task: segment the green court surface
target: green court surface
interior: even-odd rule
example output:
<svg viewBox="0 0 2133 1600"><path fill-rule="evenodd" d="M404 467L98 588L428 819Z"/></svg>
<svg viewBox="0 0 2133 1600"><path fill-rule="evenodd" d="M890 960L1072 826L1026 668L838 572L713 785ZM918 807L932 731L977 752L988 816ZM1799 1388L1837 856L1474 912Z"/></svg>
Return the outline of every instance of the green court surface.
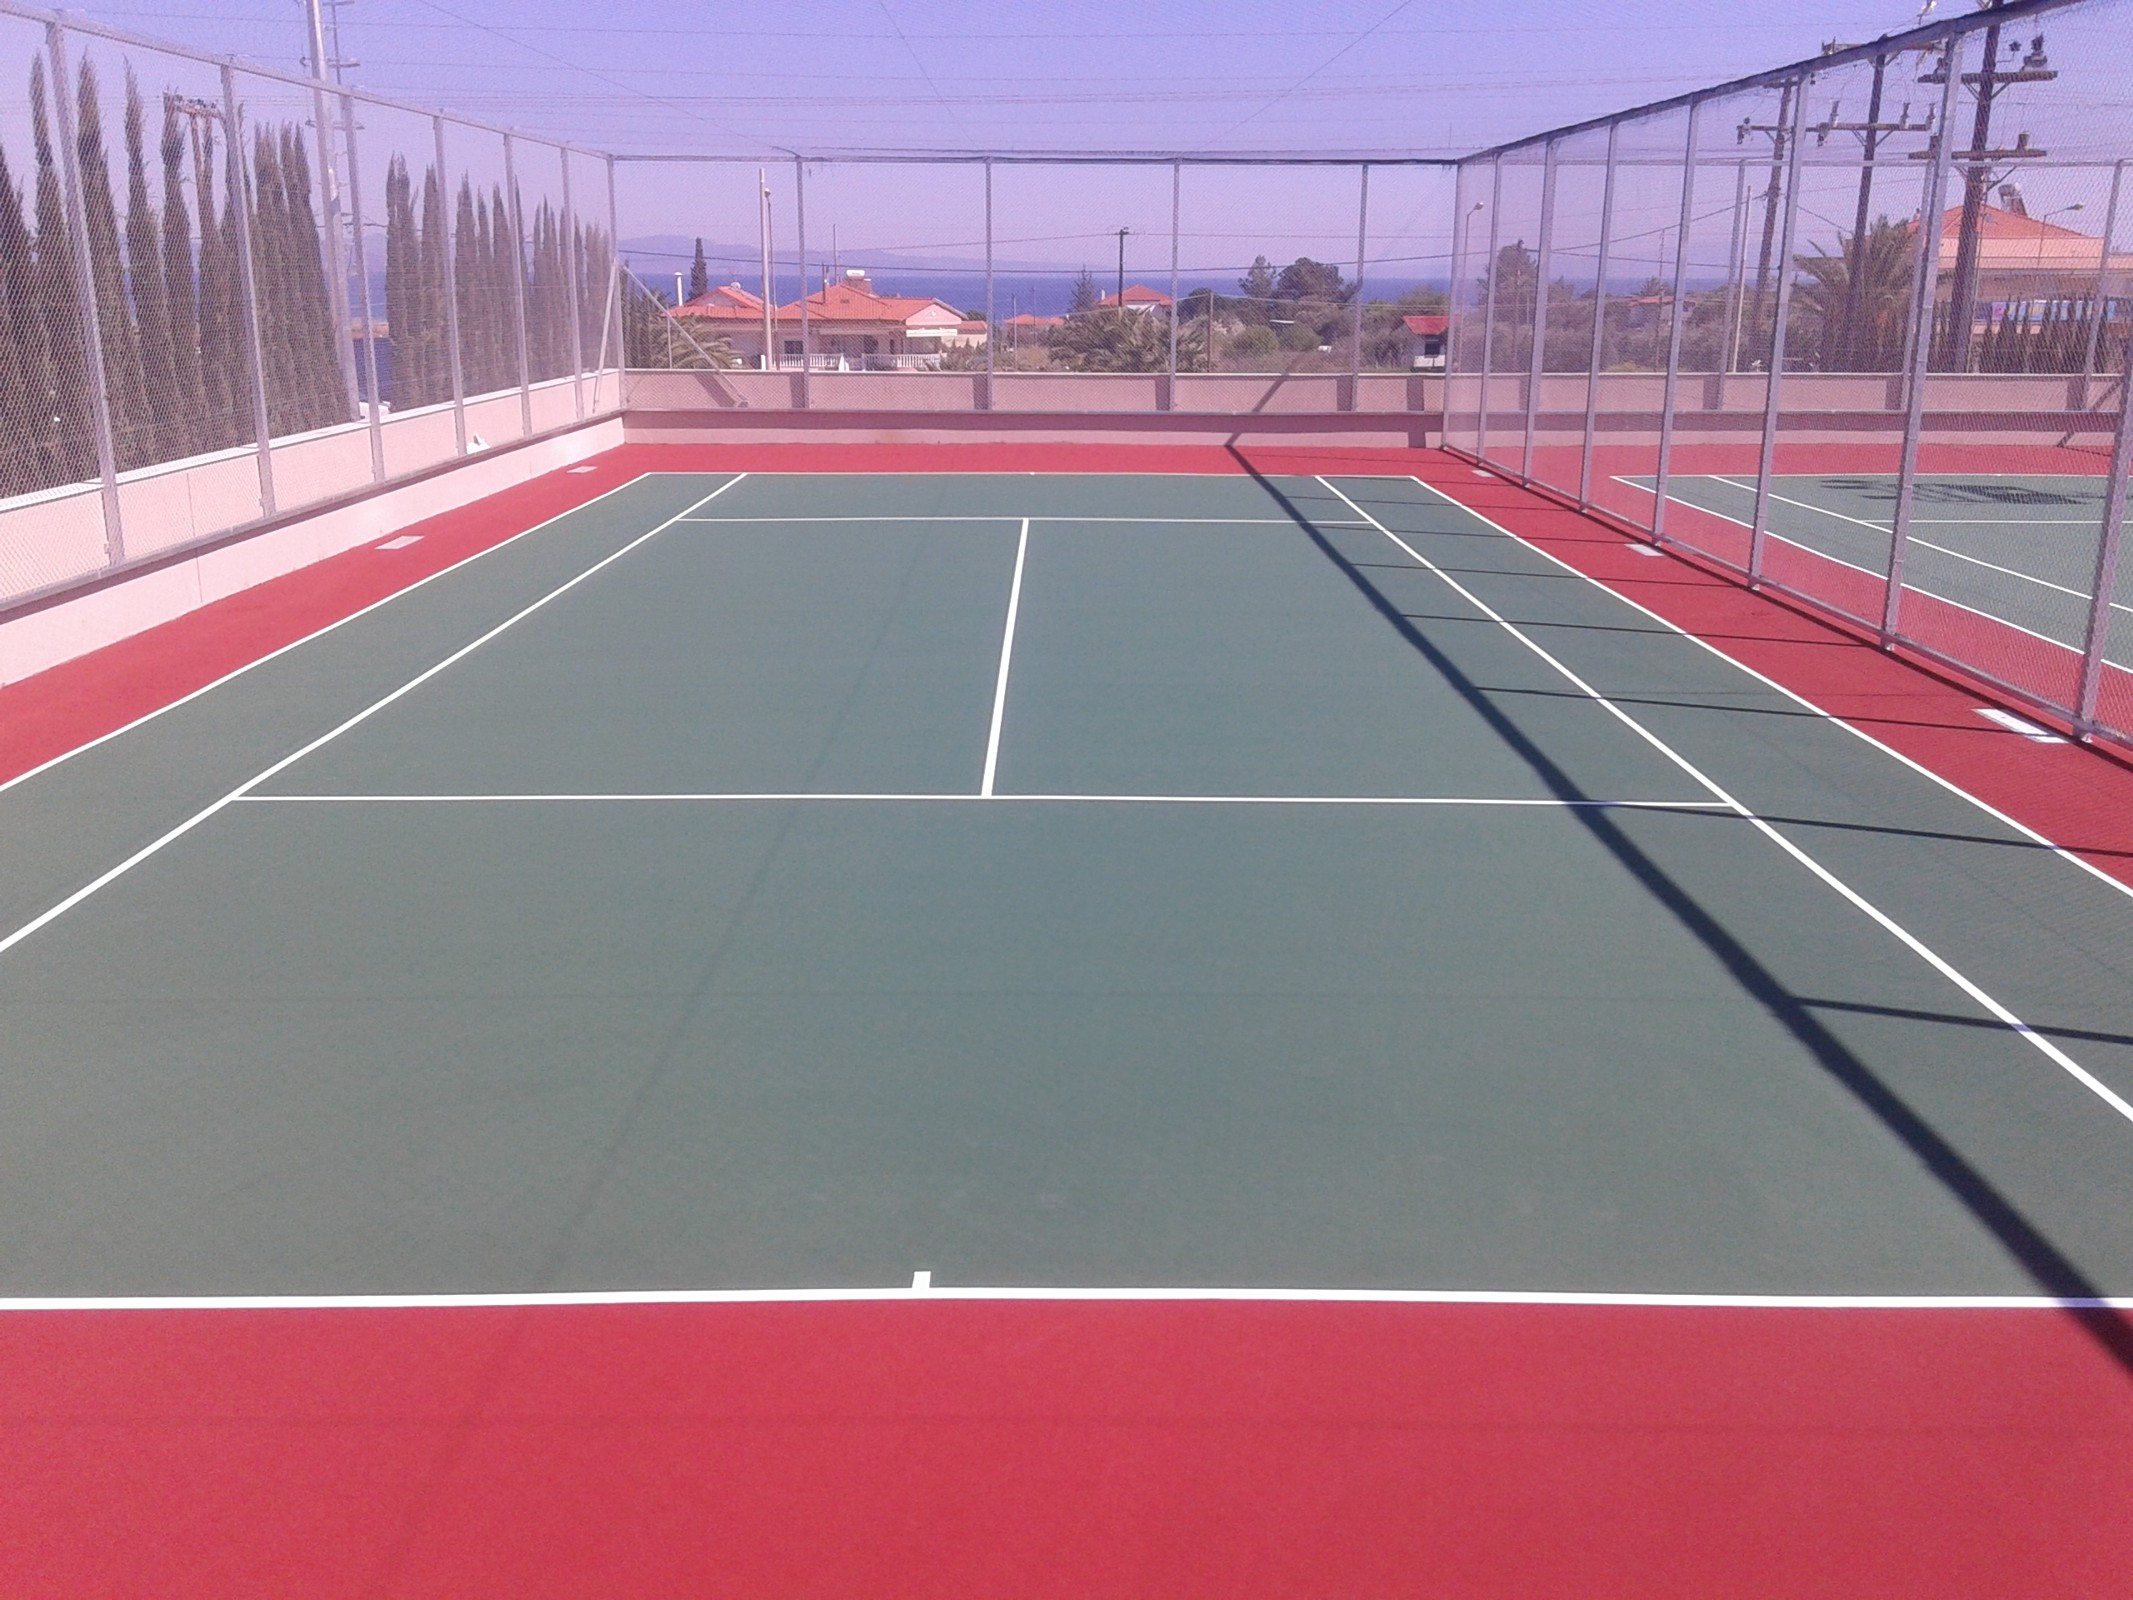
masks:
<svg viewBox="0 0 2133 1600"><path fill-rule="evenodd" d="M1906 585L2078 651L2086 640L2097 569L2106 484L2102 476L2027 474L1922 474L1918 476L1906 556ZM1767 523L1773 537L1882 579L1889 572L1897 481L1894 474L1834 473L1773 476ZM1752 523L1756 486L1753 474L1694 474L1669 477L1669 499L1745 526ZM2120 665L2133 665L2133 623L2121 620L2114 631L2107 658ZM2113 609L2120 618L2133 617L2133 563L2118 572ZM1646 477L1624 479L1649 491L1656 480Z"/></svg>
<svg viewBox="0 0 2133 1600"><path fill-rule="evenodd" d="M0 1081L0 1293L22 1296L887 1286L1198 1286L1961 1296L2133 1292L2126 1096L2133 1096L2133 897L1408 478L651 475L0 794L0 986L10 1069Z"/></svg>

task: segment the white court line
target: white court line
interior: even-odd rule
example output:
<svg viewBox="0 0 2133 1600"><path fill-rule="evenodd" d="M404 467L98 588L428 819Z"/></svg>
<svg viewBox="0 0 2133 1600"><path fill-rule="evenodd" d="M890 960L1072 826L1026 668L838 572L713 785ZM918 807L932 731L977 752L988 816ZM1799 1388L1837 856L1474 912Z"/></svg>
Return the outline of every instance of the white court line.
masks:
<svg viewBox="0 0 2133 1600"><path fill-rule="evenodd" d="M1380 522L1377 528L1392 542L1666 758L1848 902L1871 919L1972 1000L2128 1121L2133 1123L2133 1104L2054 1044L1766 820L1759 817L1665 741L1585 681L1540 644ZM1363 516L1369 514L1349 499L1350 506ZM1329 482L1325 485L1336 494L1342 493Z"/></svg>
<svg viewBox="0 0 2133 1600"><path fill-rule="evenodd" d="M679 513L627 543L330 730L272 764L0 940L0 955L6 952L147 859L248 794L253 789L366 720L581 583L681 520ZM746 473L734 477L687 509L694 510L744 480Z"/></svg>
<svg viewBox="0 0 2133 1600"><path fill-rule="evenodd" d="M1042 1287L944 1286L932 1281L931 1269L921 1269L910 1286L823 1288L617 1290L434 1293L31 1296L0 1298L0 1314L50 1312L351 1310L878 1303L896 1301L1048 1302L1228 1302L1658 1309L1993 1311L2133 1310L2133 1297L2108 1296L1832 1294L1300 1288L1231 1286L1189 1287Z"/></svg>
<svg viewBox="0 0 2133 1600"><path fill-rule="evenodd" d="M980 797L992 797L994 790L1013 648L1030 533L1030 519L1025 517L1021 521L997 672L996 685L980 786Z"/></svg>
<svg viewBox="0 0 2133 1600"><path fill-rule="evenodd" d="M647 478L673 475L647 472L459 560L276 649L248 661L220 677L121 726L66 751L0 783L1 793L169 713L276 659L365 616L464 567L629 488Z"/></svg>
<svg viewBox="0 0 2133 1600"><path fill-rule="evenodd" d="M1535 554L1708 653L1804 709L1839 728L2122 895L2133 898L2133 886L2111 874L1884 741L1733 656L1707 640L1595 578L1418 477L1409 478L1418 487L1527 548Z"/></svg>
<svg viewBox="0 0 2133 1600"><path fill-rule="evenodd" d="M265 805L429 805L601 803L776 803L799 802L848 803L1010 803L1184 806L1462 807L1560 810L1569 809L1732 810L1726 803L1714 800L1624 799L1564 799L1556 797L1203 795L1055 793L797 792L640 792L409 794L240 794L234 803Z"/></svg>
<svg viewBox="0 0 2133 1600"><path fill-rule="evenodd" d="M1023 522L1077 524L1119 524L1139 526L1270 526L1294 528L1292 517L1210 517L1033 515L1026 518L1015 514L983 515L880 515L854 514L845 516L745 516L693 517L682 519L693 524L723 525L848 524L978 524ZM1368 523L1320 521L1319 526L1366 527Z"/></svg>
<svg viewBox="0 0 2133 1600"><path fill-rule="evenodd" d="M1915 536L1908 541L1911 545L1941 553L1990 571L2036 585L2088 603L2092 597L2076 589L2055 583L2016 569L2009 568ZM1777 494L1773 491L1770 498L1800 509L1832 517L1892 538L1893 529L1874 522ZM1717 481L1753 494L1754 486L1720 474L1704 474L1711 481ZM2111 609L2133 613L2133 608L2113 601ZM2004 525L2017 526L2022 524L2010 521ZM1993 525L2002 525L2001 519L1994 519Z"/></svg>

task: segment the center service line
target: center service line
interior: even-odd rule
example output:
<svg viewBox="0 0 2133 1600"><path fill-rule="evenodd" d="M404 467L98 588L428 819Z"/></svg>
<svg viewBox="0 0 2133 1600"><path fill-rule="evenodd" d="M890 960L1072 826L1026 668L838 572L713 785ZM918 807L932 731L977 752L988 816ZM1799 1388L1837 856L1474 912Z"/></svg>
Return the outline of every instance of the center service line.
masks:
<svg viewBox="0 0 2133 1600"><path fill-rule="evenodd" d="M993 797L1004 713L1031 522L1026 516L1021 522L999 662L991 720L981 782L980 797Z"/></svg>

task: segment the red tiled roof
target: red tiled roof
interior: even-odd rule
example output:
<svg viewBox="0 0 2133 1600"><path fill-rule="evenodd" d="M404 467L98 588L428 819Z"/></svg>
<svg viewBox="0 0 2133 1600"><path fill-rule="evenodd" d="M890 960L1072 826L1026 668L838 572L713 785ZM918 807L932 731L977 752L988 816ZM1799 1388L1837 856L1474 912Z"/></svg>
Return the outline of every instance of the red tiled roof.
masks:
<svg viewBox="0 0 2133 1600"><path fill-rule="evenodd" d="M1063 316L1043 316L1030 313L1021 313L1004 320L1003 326L1014 328L1054 328L1064 326L1067 319Z"/></svg>
<svg viewBox="0 0 2133 1600"><path fill-rule="evenodd" d="M716 321L760 322L763 304L761 297L750 292L737 283L716 287L683 303L675 312L679 315Z"/></svg>
<svg viewBox="0 0 2133 1600"><path fill-rule="evenodd" d="M1122 298L1118 293L1105 294L1098 303L1103 306L1118 306L1122 304L1128 307L1143 305L1158 307L1169 307L1173 302L1169 296L1139 283L1126 286Z"/></svg>
<svg viewBox="0 0 2133 1600"><path fill-rule="evenodd" d="M1444 334L1448 331L1449 323L1448 315L1407 315L1401 319L1408 332L1419 336Z"/></svg>

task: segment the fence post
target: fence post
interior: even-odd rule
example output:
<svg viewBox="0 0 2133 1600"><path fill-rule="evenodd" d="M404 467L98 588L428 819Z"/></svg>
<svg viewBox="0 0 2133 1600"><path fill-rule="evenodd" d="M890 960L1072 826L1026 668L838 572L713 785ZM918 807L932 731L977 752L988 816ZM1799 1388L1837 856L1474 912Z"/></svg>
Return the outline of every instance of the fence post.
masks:
<svg viewBox="0 0 2133 1600"><path fill-rule="evenodd" d="M1164 396L1164 410L1175 410L1179 370L1179 319L1181 196L1181 164L1173 160L1171 173L1173 177L1169 324L1167 367L1167 384Z"/></svg>
<svg viewBox="0 0 2133 1600"><path fill-rule="evenodd" d="M1351 367L1347 411L1360 411L1360 386L1364 319L1363 306L1363 285L1367 256L1367 221L1369 162L1363 162L1359 170L1359 192L1356 266L1353 291L1352 342Z"/></svg>
<svg viewBox="0 0 2133 1600"><path fill-rule="evenodd" d="M1925 381L1930 367L1937 282L1942 204L1952 153L1952 123L1959 95L1964 35L1950 36L1942 56L1943 83L1932 154L1921 195L1919 228L1920 260L1914 283L1906 351L1905 418L1891 531L1891 543L1880 637L1884 648L1892 647L1899 635L1901 605L1922 427Z"/></svg>
<svg viewBox="0 0 2133 1600"><path fill-rule="evenodd" d="M363 328L364 373L369 399L367 418L374 481L383 482L386 473L382 434L382 409L375 335L375 317L371 281L365 251L365 220L360 179L355 102L353 95L342 93L343 137L348 159L348 187Z"/></svg>
<svg viewBox="0 0 2133 1600"><path fill-rule="evenodd" d="M983 162L984 208L985 308L987 325L983 390L974 409L988 411L993 408L994 377L996 369L995 349L999 328L996 314L993 247L993 160L988 155Z"/></svg>
<svg viewBox="0 0 2133 1600"><path fill-rule="evenodd" d="M1559 139L1549 138L1545 150L1539 232L1536 261L1535 304L1524 421L1525 429L1520 476L1523 483L1533 482L1533 470L1542 380L1545 369L1546 337L1548 314L1548 281L1551 268L1552 228L1556 186Z"/></svg>
<svg viewBox="0 0 2133 1600"><path fill-rule="evenodd" d="M507 133L502 137L506 184L510 197L513 269L512 282L522 420L521 437L530 437L534 431L530 393L530 362L525 297L526 260L523 229L523 211L520 192L515 175L515 144L513 136Z"/></svg>
<svg viewBox="0 0 2133 1600"><path fill-rule="evenodd" d="M2129 469L2133 469L2133 394L2123 394L2106 485L2099 549L2073 723L2077 735L2086 741L2097 731L2100 690L2111 626L2118 565L2127 512ZM2133 375L2133 333L2128 334L2125 371Z"/></svg>
<svg viewBox="0 0 2133 1600"><path fill-rule="evenodd" d="M82 330L84 372L92 418L105 533L104 550L106 567L115 566L126 560L121 506L118 495L116 454L94 281L94 265L89 243L79 160L73 84L69 76L63 26L56 20L47 24L47 44L53 72L55 109L59 135L65 221L75 264L75 289Z"/></svg>
<svg viewBox="0 0 2133 1600"><path fill-rule="evenodd" d="M1728 261L1727 294L1725 303L1726 337L1722 368L1722 375L1729 375L1738 369L1741 335L1741 326L1745 305L1746 206L1748 161L1736 160L1735 187Z"/></svg>
<svg viewBox="0 0 2133 1600"><path fill-rule="evenodd" d="M251 380L257 463L263 516L273 517L277 513L268 400L254 258L251 196L242 150L242 127L233 66L225 62L221 69L225 125L227 133L226 176L230 200L237 210L237 250L240 286L245 308L244 323Z"/></svg>
<svg viewBox="0 0 2133 1600"><path fill-rule="evenodd" d="M626 404L626 375L628 368L627 330L622 320L621 299L621 276L623 269L619 254L618 213L615 159L610 155L605 158L609 230L608 236L609 270L607 274L606 303L603 310L602 361L607 357L607 328L612 326L615 332L614 368L617 382L616 404L618 411ZM597 384L594 399L597 410Z"/></svg>
<svg viewBox="0 0 2133 1600"><path fill-rule="evenodd" d="M1502 160L1500 155L1492 160L1491 197L1489 203L1489 247L1485 272L1484 313L1475 456L1479 459L1486 459L1489 418L1489 393L1494 351L1498 281L1497 264L1501 210Z"/></svg>
<svg viewBox="0 0 2133 1600"><path fill-rule="evenodd" d="M2077 404L2084 410L2089 404L2090 386L2094 379L2107 300L2110 248L2114 242L2126 161L2122 158L2115 162L2099 257L2099 264L2092 297L2092 313L2086 340Z"/></svg>
<svg viewBox="0 0 2133 1600"><path fill-rule="evenodd" d="M1655 474L1652 533L1655 544L1665 543L1664 527L1679 382L1680 365L1687 306L1685 277L1688 269L1689 239L1692 224L1700 116L1705 102L1693 99L1689 106L1676 249L1669 310L1668 352L1662 398L1661 426Z"/></svg>
<svg viewBox="0 0 2133 1600"><path fill-rule="evenodd" d="M456 272L456 215L449 186L444 117L432 115L437 175L443 217L447 220L443 253L446 323L451 387L458 454L463 457L467 453L469 442Z"/></svg>
<svg viewBox="0 0 2133 1600"><path fill-rule="evenodd" d="M1784 175L1783 215L1775 264L1778 275L1766 377L1766 392L1749 553L1749 582L1752 587L1761 582L1767 538L1770 491L1778 427L1789 308L1795 272L1792 256L1797 220L1801 145L1809 81L1806 75L1794 86Z"/></svg>
<svg viewBox="0 0 2133 1600"><path fill-rule="evenodd" d="M1609 123L1598 247L1592 336L1589 356L1578 499L1580 508L1590 507L1597 413L1598 387L1602 357L1613 204L1616 183L1619 122Z"/></svg>
<svg viewBox="0 0 2133 1600"><path fill-rule="evenodd" d="M578 255L578 237L571 182L571 150L558 146L557 153L561 169L562 226L566 292L569 306L569 327L575 419L583 422L586 413L582 332L582 281Z"/></svg>
<svg viewBox="0 0 2133 1600"><path fill-rule="evenodd" d="M352 417L360 408L360 396L354 352L349 326L351 318L347 287L347 261L341 223L340 187L333 154L328 79L322 38L317 26L318 13L314 9L311 39L314 116L319 160L329 312L335 323L335 353Z"/></svg>
<svg viewBox="0 0 2133 1600"><path fill-rule="evenodd" d="M794 157L795 187L796 241L798 262L800 322L802 338L801 365L797 405L799 409L808 409L811 403L811 367L812 353L808 279L809 275L806 245L806 211L804 182L805 162L797 153Z"/></svg>

